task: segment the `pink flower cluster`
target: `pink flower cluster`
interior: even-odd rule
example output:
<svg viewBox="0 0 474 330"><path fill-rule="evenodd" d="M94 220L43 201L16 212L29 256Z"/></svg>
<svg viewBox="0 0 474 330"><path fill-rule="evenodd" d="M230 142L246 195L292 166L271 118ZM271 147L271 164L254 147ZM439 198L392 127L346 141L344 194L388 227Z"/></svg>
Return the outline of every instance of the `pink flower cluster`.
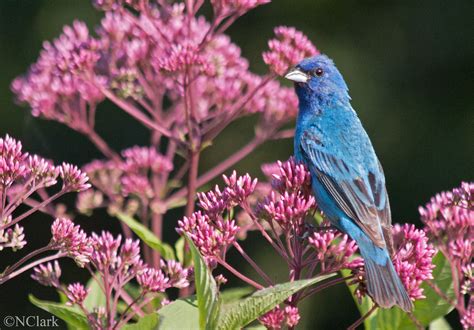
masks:
<svg viewBox="0 0 474 330"><path fill-rule="evenodd" d="M300 319L299 311L297 307L291 306L287 306L284 308L277 307L259 318L259 320L263 325L269 329L273 330L277 330L282 329L284 325L289 326L287 327L291 328L295 327L298 323Z"/></svg>
<svg viewBox="0 0 474 330"><path fill-rule="evenodd" d="M98 86L105 84L105 80L93 73L93 69L101 57L99 52L100 44L89 35L88 29L84 23L75 20L74 25L64 27L62 35L51 43L45 42L38 61L31 67L27 76L15 80L12 84L12 89L17 95L19 101L28 103L31 107L33 116L41 116L64 123L78 130L84 129L83 122L87 122L86 103L95 104L105 99Z"/></svg>
<svg viewBox="0 0 474 330"><path fill-rule="evenodd" d="M315 257L321 264L321 272L330 272L334 270L345 268L350 268L353 264L354 261L349 259L354 256L354 255L358 248L355 242L346 235L342 235L339 231L326 231L324 230L315 232L308 238L308 242L314 249L316 253Z"/></svg>
<svg viewBox="0 0 474 330"><path fill-rule="evenodd" d="M35 212L46 208L55 200L64 194L70 192L87 190L90 186L87 175L79 170L76 166L65 163L57 167L49 161L36 155L31 155L23 151L21 142L7 135L0 139L0 250L7 247L17 250L22 248L26 243L22 228L18 223ZM62 188L50 197L46 189L57 184L58 178L62 179ZM21 204L30 206L30 210L18 215L16 211Z"/></svg>
<svg viewBox="0 0 474 330"><path fill-rule="evenodd" d="M57 219L52 227L53 236L49 248L60 250L60 254L55 257L68 256L74 258L79 265L87 269L98 283L108 301L106 313L102 313L98 310L88 311L83 304L89 290L79 283L74 283L65 287L60 284L61 269L58 262L42 264L34 268L32 278L45 286L52 286L64 293L68 299L68 304L78 306L84 313L91 324L99 328L106 322L111 328L123 325L139 310L157 296L150 293L162 293L171 287L182 288L189 286L190 269L173 260L160 260L160 268L150 267L143 263L140 254L140 240L122 239L120 235L115 237L107 231L89 236L67 219ZM124 287L135 278L141 289L141 294L133 303L124 292ZM120 298L131 307L137 302L138 309L127 308L126 313L119 318L115 317L120 314L117 308Z"/></svg>
<svg viewBox="0 0 474 330"><path fill-rule="evenodd" d="M230 15L234 13L240 16L250 10L256 7L270 2L270 0L211 0L211 3L213 6L214 11L217 16L221 16Z"/></svg>
<svg viewBox="0 0 474 330"><path fill-rule="evenodd" d="M432 272L434 268L432 261L436 251L432 244L428 243L428 238L423 230L417 229L411 224L406 224L402 225L396 224L392 229L395 254L392 259L395 269L406 289L409 296L413 301L425 298L421 285L425 281L433 279ZM352 283L359 284L356 290L356 294L359 299L367 295L365 281L365 274L363 266L363 260L359 258L355 258L348 267L353 270L354 276Z"/></svg>
<svg viewBox="0 0 474 330"><path fill-rule="evenodd" d="M160 1L159 5L151 2L113 1L94 1L97 7L106 10L106 15L97 29L97 36L92 36L85 24L77 21L63 29L63 34L51 43L46 42L38 60L25 76L17 78L11 86L19 101L31 105L33 115L61 122L97 141L92 135L97 104L107 98L150 129L157 130L169 137L180 138L180 132L171 128L178 127L184 131L190 128L185 122L188 113L197 124L206 123L201 128L203 134L212 134L231 118L247 113L274 113L284 121L295 115L296 96L276 82L249 72L247 60L241 57L240 49L223 33L228 24L247 11L270 0L211 1L216 15L213 25L206 21L204 17L188 17L183 2L170 5ZM266 62L281 72L282 61L291 63L317 51L302 33L290 28L281 27L276 29L278 39L270 42L271 52L265 55ZM163 98L169 98L173 102L168 110L163 107ZM138 16L121 6L128 4L138 11ZM186 96L185 90L192 88L192 94ZM189 104L187 97L191 97L197 101Z"/></svg>
<svg viewBox="0 0 474 330"><path fill-rule="evenodd" d="M96 160L84 166L84 170L88 175L95 189L85 191L79 194L77 205L78 209L84 213L89 213L94 209L106 205L115 209L126 209L130 210L131 204L138 202L142 205L150 205L156 197L157 191L153 177L157 176L161 177L166 176L172 171L173 165L169 159L157 152L155 148L135 146L122 151L123 159L116 160L100 161ZM124 205L124 198L130 198L129 204Z"/></svg>
<svg viewBox="0 0 474 330"><path fill-rule="evenodd" d="M51 227L52 237L50 245L53 249L56 249L70 257L73 258L80 267L84 267L84 265L90 261L90 258L93 251L92 241L83 230L79 226L74 224L71 220L64 218L57 218Z"/></svg>
<svg viewBox="0 0 474 330"><path fill-rule="evenodd" d="M307 37L301 32L292 27L280 26L274 29L276 39L271 39L268 44L270 50L262 54L265 62L269 66L272 71L279 75L283 75L287 72L289 68L298 63L301 59L319 54L319 52Z"/></svg>
<svg viewBox="0 0 474 330"><path fill-rule="evenodd" d="M394 266L402 281L406 289L408 294L412 300L416 300L425 298L421 285L423 281L429 280L433 279L432 272L434 266L432 263L432 259L436 252L433 246L428 242L428 238L423 230L416 229L414 225L406 224L402 226L397 224L392 229L393 234L394 246L396 253L394 257Z"/></svg>
<svg viewBox="0 0 474 330"><path fill-rule="evenodd" d="M448 192L442 192L431 198L430 202L423 207L419 208L421 219L432 242L444 255L450 263L453 275L453 282L455 297L457 302L455 306L459 313L461 318L463 327L466 329L472 328L474 321L474 313L472 312L474 308L473 290L473 276L472 272L474 255L474 183L463 182L460 187L454 189Z"/></svg>

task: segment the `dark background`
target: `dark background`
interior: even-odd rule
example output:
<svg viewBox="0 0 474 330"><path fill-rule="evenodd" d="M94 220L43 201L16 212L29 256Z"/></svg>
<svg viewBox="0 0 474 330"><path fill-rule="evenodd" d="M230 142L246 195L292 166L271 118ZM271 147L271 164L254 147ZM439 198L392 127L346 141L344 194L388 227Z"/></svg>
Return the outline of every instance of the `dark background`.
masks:
<svg viewBox="0 0 474 330"><path fill-rule="evenodd" d="M271 4L258 8L237 21L229 31L233 41L242 47L243 55L248 58L254 71L266 72L261 56L275 25L292 25L306 33L321 51L334 59L350 88L354 108L358 111L385 169L394 222L411 222L419 225L417 207L425 203L434 193L457 186L461 180L474 180L473 163L474 126L473 97L473 9L471 1L381 1L275 0ZM1 0L0 5L0 137L7 133L22 140L26 150L56 160L82 164L99 155L85 138L57 123L32 118L27 108L15 105L9 86L12 79L25 72L30 64L36 60L43 40L50 40L60 33L63 25L77 19L85 21L91 29L99 22L102 13L95 11L88 0ZM358 318L357 311L346 288L342 286L327 291L302 306L301 328L337 329L346 327ZM7 315L44 315L27 301L29 291L41 299L57 299L52 289L39 286L26 274L0 287L0 317ZM136 144L146 144L147 133L121 112L106 104L98 114L98 128L116 150ZM230 127L206 154L201 169L209 167L251 137L253 119L246 119ZM50 218L40 215L24 221L29 246L15 255L6 250L1 252L0 265L2 269L34 246L42 246L48 243ZM237 165L238 170L258 175L260 163L289 158L292 153L292 142L288 140L262 146L249 158ZM286 280L282 265L273 261L272 251L254 236L247 241L251 253L280 281ZM105 229L117 230L116 221L99 212L91 218L77 218L78 222L89 231ZM63 270L65 282L86 281L86 275L65 260ZM170 214L166 226L168 237L175 238L173 227L180 214Z"/></svg>

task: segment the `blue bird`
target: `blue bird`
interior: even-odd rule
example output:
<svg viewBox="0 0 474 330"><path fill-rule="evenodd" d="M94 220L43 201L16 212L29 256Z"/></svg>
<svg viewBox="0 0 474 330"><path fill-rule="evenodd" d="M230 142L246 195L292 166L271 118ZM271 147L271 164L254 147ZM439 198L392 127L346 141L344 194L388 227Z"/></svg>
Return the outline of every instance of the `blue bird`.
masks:
<svg viewBox="0 0 474 330"><path fill-rule="evenodd" d="M318 55L303 60L284 77L295 82L295 90L299 100L299 111L294 140L294 151L296 160L307 165L311 173L313 192L321 210L333 225L356 241L365 263L368 293L380 307L387 308L397 305L407 312L413 309L412 303L400 279L395 270L390 257L393 253L393 245L391 231L391 214L383 170L368 136L351 104L346 83L331 59L324 55Z"/></svg>

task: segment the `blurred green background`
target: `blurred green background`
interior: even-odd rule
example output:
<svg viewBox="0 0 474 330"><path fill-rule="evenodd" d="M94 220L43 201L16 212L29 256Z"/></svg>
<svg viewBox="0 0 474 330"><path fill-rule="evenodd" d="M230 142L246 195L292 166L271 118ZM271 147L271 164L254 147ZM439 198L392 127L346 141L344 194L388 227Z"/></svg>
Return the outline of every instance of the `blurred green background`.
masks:
<svg viewBox="0 0 474 330"><path fill-rule="evenodd" d="M473 63L474 47L472 32L474 28L472 1L387 1L275 0L270 4L259 8L242 17L229 31L233 41L242 47L243 55L250 60L252 70L263 73L265 69L261 56L275 25L292 25L305 32L321 51L334 59L349 86L354 108L358 111L385 169L394 222L411 222L419 225L417 209L435 193L458 185L460 180L474 180L474 134ZM36 60L42 41L56 37L64 25L76 19L85 21L92 30L103 14L95 11L88 0L0 0L0 137L7 133L24 141L25 149L55 160L82 164L99 155L85 138L57 123L32 118L27 108L15 105L9 85L14 77L25 72L30 64ZM344 286L326 291L303 305L301 329L343 329L358 318L357 310ZM35 283L26 275L0 287L0 315L44 315L26 300L30 291L42 299L56 299L54 292ZM136 144L146 144L147 133L136 123L108 104L98 114L98 129L117 150ZM208 168L247 141L252 136L252 118L233 124L206 153L201 169ZM249 158L237 165L238 169L258 176L260 163L289 158L292 153L292 142L288 140L262 146ZM280 281L285 281L284 264L275 263L271 249L252 236L247 243L252 254ZM48 225L52 221L48 217L39 215L24 222L31 247L45 245L50 237ZM78 222L88 230L118 230L116 222L97 212L92 218L77 218ZM63 279L67 282L86 279L87 275L65 262ZM167 233L173 240L175 219L181 215L175 213L166 218ZM12 262L17 256L3 250L0 260L0 269Z"/></svg>

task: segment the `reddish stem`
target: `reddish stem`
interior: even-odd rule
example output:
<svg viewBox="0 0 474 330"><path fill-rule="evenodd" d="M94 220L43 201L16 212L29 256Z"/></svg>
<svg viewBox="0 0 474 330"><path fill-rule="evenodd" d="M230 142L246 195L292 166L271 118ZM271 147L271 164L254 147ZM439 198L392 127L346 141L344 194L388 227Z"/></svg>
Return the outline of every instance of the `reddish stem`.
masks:
<svg viewBox="0 0 474 330"><path fill-rule="evenodd" d="M119 155L113 150L109 147L107 143L98 135L92 127L88 127L88 128L82 131L82 132L97 148L102 154L108 158L116 161L120 161L121 159Z"/></svg>
<svg viewBox="0 0 474 330"><path fill-rule="evenodd" d="M263 289L264 287L258 283L249 278L238 271L222 259L218 259L217 261L224 267L237 277L259 290Z"/></svg>
<svg viewBox="0 0 474 330"><path fill-rule="evenodd" d="M354 330L366 320L373 312L377 309L378 305L374 305L370 310L354 323L350 326L349 325L348 330Z"/></svg>
<svg viewBox="0 0 474 330"><path fill-rule="evenodd" d="M66 256L66 252L57 252L59 253L50 256L39 259L7 275L0 278L0 284L2 284L28 270L42 263L43 263L58 259Z"/></svg>
<svg viewBox="0 0 474 330"><path fill-rule="evenodd" d="M196 191L198 186L198 182L197 175L198 177L199 157L199 151L190 151L190 166L188 178L187 198L187 202L185 216L190 217L194 211Z"/></svg>
<svg viewBox="0 0 474 330"><path fill-rule="evenodd" d="M250 142L238 151L222 162L199 177L196 181L196 186L200 187L224 172L229 168L237 163L251 153L257 147L265 141L259 137L254 137ZM187 194L188 188L184 187L174 193L165 201L166 205L172 204Z"/></svg>
<svg viewBox="0 0 474 330"><path fill-rule="evenodd" d="M0 226L0 230L2 230L8 227L12 226L22 220L35 212L39 209L43 208L46 205L50 203L61 196L67 192L62 190L60 191L49 198L38 204L37 206L22 214L7 224L9 225Z"/></svg>
<svg viewBox="0 0 474 330"><path fill-rule="evenodd" d="M106 89L102 88L101 90L104 95L108 98L114 103L127 113L139 121L144 125L149 128L157 131L169 138L173 139L172 133L166 128L158 125L145 115L137 108L131 104L117 97L112 93Z"/></svg>
<svg viewBox="0 0 474 330"><path fill-rule="evenodd" d="M233 245L237 250L245 259L257 272L267 283L268 285L273 286L273 282L270 278L253 260L243 249L237 242L234 242Z"/></svg>

